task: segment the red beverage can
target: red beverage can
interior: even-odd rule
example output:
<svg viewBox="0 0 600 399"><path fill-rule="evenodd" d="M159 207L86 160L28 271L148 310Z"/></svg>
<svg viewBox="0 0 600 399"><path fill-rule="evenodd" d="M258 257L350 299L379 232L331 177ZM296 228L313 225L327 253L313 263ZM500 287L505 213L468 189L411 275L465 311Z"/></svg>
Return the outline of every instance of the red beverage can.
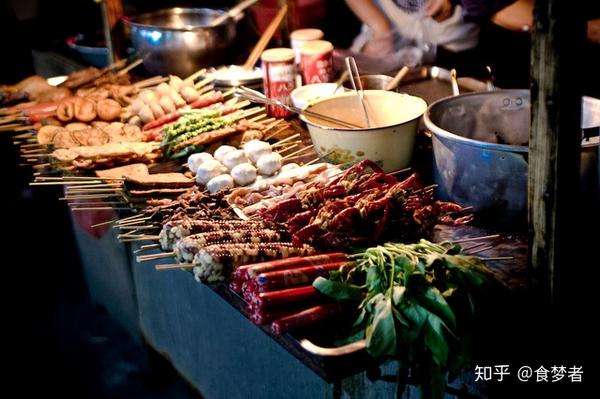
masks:
<svg viewBox="0 0 600 399"><path fill-rule="evenodd" d="M263 76L264 92L265 96L271 99L276 100L288 105L292 105L290 93L295 89L295 82L296 70L294 60L294 53L292 49L286 48L273 48L263 52L261 56ZM293 114L282 107L266 105L267 115L275 117L287 117Z"/></svg>
<svg viewBox="0 0 600 399"><path fill-rule="evenodd" d="M303 84L326 83L333 81L333 46L330 42L321 40L306 41L300 48L301 66L303 80Z"/></svg>

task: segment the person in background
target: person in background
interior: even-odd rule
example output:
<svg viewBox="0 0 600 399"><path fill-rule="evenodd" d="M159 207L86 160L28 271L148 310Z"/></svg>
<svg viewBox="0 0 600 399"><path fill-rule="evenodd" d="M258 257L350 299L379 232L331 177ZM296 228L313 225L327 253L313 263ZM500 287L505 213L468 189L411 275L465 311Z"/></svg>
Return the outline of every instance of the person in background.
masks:
<svg viewBox="0 0 600 399"><path fill-rule="evenodd" d="M491 67L497 86L504 88L529 88L530 80L530 68L531 32L533 25L533 12L534 0L459 0L463 8L465 21L477 23L481 27L480 44L485 62ZM583 12L587 19L587 36L586 51L582 54L582 58L591 70L600 65L600 2L585 2ZM595 96L600 96L599 79L595 80L586 86L587 94Z"/></svg>
<svg viewBox="0 0 600 399"><path fill-rule="evenodd" d="M480 70L484 68L478 61L477 49L479 28L476 23L464 21L462 7L450 0L345 0L349 7L363 23L361 33L356 37L350 51L376 59L384 72L392 66L397 68L403 65L435 64L441 66L458 69L460 74L477 74L474 69Z"/></svg>

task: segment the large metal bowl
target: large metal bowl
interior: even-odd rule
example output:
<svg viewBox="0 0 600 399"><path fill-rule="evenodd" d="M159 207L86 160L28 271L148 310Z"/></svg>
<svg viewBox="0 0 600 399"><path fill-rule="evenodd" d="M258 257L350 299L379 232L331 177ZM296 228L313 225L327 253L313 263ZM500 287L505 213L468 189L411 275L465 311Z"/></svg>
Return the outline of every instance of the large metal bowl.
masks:
<svg viewBox="0 0 600 399"><path fill-rule="evenodd" d="M426 128L432 133L434 160L433 171L440 197L456 202L464 206L472 206L482 222L499 227L512 227L526 225L527 206L528 143L530 124L530 95L528 90L500 90L491 92L466 94L443 99L431 104L424 116ZM598 143L582 142L581 175L592 194L597 191L598 180L591 172L595 170Z"/></svg>
<svg viewBox="0 0 600 399"><path fill-rule="evenodd" d="M236 36L236 24L234 20L229 18L222 24L215 26L209 26L212 20L226 11L202 8L170 8L149 13L123 18L124 23L129 31L131 40L136 53L143 59L143 64L150 73L161 75L174 74L183 77L190 75L202 67L227 64L228 51Z"/></svg>

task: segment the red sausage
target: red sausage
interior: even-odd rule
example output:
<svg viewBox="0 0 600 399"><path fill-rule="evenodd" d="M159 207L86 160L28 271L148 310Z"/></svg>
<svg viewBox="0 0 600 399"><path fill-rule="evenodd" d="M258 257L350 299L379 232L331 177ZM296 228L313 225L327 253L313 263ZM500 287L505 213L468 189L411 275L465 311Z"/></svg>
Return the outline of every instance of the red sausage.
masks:
<svg viewBox="0 0 600 399"><path fill-rule="evenodd" d="M304 287L292 288L283 290L259 293L253 298L251 305L253 309L258 310L271 309L279 306L299 303L320 298L321 294L316 289L311 286L306 286Z"/></svg>
<svg viewBox="0 0 600 399"><path fill-rule="evenodd" d="M236 269L232 275L232 280L235 284L236 287L241 287L242 284L252 278L256 277L258 274L270 272L278 270L282 270L325 264L335 262L339 262L347 260L347 255L340 252L332 253L303 257L292 257L273 261L241 266Z"/></svg>
<svg viewBox="0 0 600 399"><path fill-rule="evenodd" d="M342 306L338 303L334 302L328 304L318 305L274 321L271 326L272 331L276 334L282 334L288 331L309 325L330 318L339 314L342 312Z"/></svg>

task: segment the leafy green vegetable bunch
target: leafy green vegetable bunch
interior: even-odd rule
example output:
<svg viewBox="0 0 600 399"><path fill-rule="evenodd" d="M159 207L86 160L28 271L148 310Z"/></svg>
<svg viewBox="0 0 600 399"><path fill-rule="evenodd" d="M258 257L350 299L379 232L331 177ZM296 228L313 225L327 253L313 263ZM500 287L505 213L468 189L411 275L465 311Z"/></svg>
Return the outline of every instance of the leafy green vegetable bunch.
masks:
<svg viewBox="0 0 600 399"><path fill-rule="evenodd" d="M358 256L352 269L344 268L332 274L329 279L319 278L313 284L322 293L339 300L355 300L358 304L359 315L353 326L353 330L345 342L366 339L366 350L374 357L400 360L399 389L404 390L408 375L420 386L424 398L442 398L446 385L446 373L452 378L468 363L470 350L469 325L475 313L479 298L487 284L497 284L482 260L472 256L460 255L461 247L448 242L436 244L421 239L417 244L400 244L390 243L368 249Z"/></svg>

